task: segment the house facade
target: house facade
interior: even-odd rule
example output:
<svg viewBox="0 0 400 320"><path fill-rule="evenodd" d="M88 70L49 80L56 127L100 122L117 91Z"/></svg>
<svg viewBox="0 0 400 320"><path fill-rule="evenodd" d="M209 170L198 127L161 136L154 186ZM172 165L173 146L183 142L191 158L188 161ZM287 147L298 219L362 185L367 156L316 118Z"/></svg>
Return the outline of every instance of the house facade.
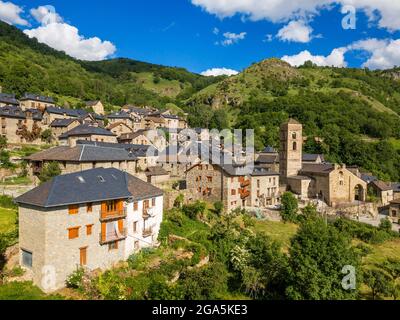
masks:
<svg viewBox="0 0 400 320"><path fill-rule="evenodd" d="M146 247L157 246L157 239L163 214L163 191L150 184L117 169L95 169L78 173L59 176L15 199L19 205L20 265L32 274L33 282L47 293L64 287L66 278L80 267L88 270L107 269L119 262L127 260L129 256Z"/></svg>
<svg viewBox="0 0 400 320"><path fill-rule="evenodd" d="M86 107L92 109L94 113L101 115L105 115L105 111L104 106L101 101L97 100L98 101L87 101L86 103Z"/></svg>
<svg viewBox="0 0 400 320"><path fill-rule="evenodd" d="M113 143L117 143L117 138L115 134L110 131L100 127L97 127L86 124L82 124L63 134L58 138L61 145L67 145L71 147L76 146L78 140L94 141L99 142Z"/></svg>
<svg viewBox="0 0 400 320"><path fill-rule="evenodd" d="M25 93L20 99L20 105L24 110L27 109L37 109L43 111L48 107L53 107L55 106L55 102L53 98L52 97L44 96L36 94L29 93Z"/></svg>

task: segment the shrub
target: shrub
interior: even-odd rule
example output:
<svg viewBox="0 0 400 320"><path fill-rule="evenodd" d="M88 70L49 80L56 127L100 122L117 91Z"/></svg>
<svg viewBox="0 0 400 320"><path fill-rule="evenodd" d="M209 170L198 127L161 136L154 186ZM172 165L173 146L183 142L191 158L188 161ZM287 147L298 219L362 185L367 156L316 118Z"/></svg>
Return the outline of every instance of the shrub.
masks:
<svg viewBox="0 0 400 320"><path fill-rule="evenodd" d="M68 277L66 281L66 286L69 288L78 289L82 288L82 283L85 272L83 268L79 268L70 275Z"/></svg>
<svg viewBox="0 0 400 320"><path fill-rule="evenodd" d="M61 170L57 162L51 162L42 168L42 170L39 175L39 178L41 182L42 183L46 182L57 176L61 174Z"/></svg>
<svg viewBox="0 0 400 320"><path fill-rule="evenodd" d="M391 232L392 230L392 222L388 219L390 218L384 218L386 219L382 219L380 225L379 224L379 229L387 232Z"/></svg>
<svg viewBox="0 0 400 320"><path fill-rule="evenodd" d="M5 195L0 195L0 207L12 209L17 209L18 207L16 203L14 201L12 197Z"/></svg>
<svg viewBox="0 0 400 320"><path fill-rule="evenodd" d="M296 220L298 209L298 202L295 196L290 192L287 192L283 194L281 202L282 202L281 216L284 221L295 222Z"/></svg>
<svg viewBox="0 0 400 320"><path fill-rule="evenodd" d="M223 203L220 201L216 202L214 204L214 210L217 215L221 215L223 213L224 207Z"/></svg>

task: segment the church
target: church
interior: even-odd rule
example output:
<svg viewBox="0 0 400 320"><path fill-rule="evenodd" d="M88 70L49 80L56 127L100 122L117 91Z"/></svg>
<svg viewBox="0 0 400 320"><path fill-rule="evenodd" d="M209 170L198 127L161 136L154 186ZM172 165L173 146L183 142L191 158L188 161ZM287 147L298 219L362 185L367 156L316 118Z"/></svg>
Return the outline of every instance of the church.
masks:
<svg viewBox="0 0 400 320"><path fill-rule="evenodd" d="M347 167L343 163L342 165L327 163L310 163L304 161L303 152L303 125L291 118L288 122L283 124L280 129L280 147L279 158L280 176L283 186L286 190L298 195L302 199L318 199L323 201L329 206L334 207L347 203L363 202L366 201L367 187L367 183L362 180L357 168Z"/></svg>

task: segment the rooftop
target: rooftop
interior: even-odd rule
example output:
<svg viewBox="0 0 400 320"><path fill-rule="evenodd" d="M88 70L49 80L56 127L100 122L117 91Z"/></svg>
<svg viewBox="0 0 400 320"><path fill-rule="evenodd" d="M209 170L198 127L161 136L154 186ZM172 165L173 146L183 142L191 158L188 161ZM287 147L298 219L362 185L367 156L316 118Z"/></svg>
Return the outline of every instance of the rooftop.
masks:
<svg viewBox="0 0 400 320"><path fill-rule="evenodd" d="M16 99L14 94L2 93L0 93L0 102L6 104L10 105L14 105L18 106L19 105L19 101Z"/></svg>
<svg viewBox="0 0 400 320"><path fill-rule="evenodd" d="M100 168L64 175L60 175L17 198L16 203L48 208L64 206L69 205L120 199L127 199L131 197L132 201L146 199L163 195L163 191L146 182L143 181L125 172L112 168L106 169Z"/></svg>
<svg viewBox="0 0 400 320"><path fill-rule="evenodd" d="M98 142L82 140L78 140L77 143L79 145L87 145L96 146L107 147L117 149L123 149L129 152L131 152L137 157L146 157L146 155L153 154L156 156L158 155L158 151L154 146L146 145L128 144L114 143Z"/></svg>
<svg viewBox="0 0 400 320"><path fill-rule="evenodd" d="M98 135L103 136L115 136L115 134L110 131L100 127L96 127L86 124L82 124L78 126L63 134L58 138L61 139L65 139L69 137L78 136Z"/></svg>
<svg viewBox="0 0 400 320"><path fill-rule="evenodd" d="M67 127L72 123L79 120L75 119L55 119L50 125L50 127Z"/></svg>
<svg viewBox="0 0 400 320"><path fill-rule="evenodd" d="M24 101L25 100L30 100L42 102L54 104L54 100L52 97L44 96L36 94L30 93L25 93L21 98L20 100Z"/></svg>
<svg viewBox="0 0 400 320"><path fill-rule="evenodd" d="M12 106L8 106L0 107L0 116L5 117L11 118L26 119L28 114L31 114L34 120L38 120L38 121L42 120L42 114L39 110L35 109L28 109L24 111L19 106L11 105Z"/></svg>

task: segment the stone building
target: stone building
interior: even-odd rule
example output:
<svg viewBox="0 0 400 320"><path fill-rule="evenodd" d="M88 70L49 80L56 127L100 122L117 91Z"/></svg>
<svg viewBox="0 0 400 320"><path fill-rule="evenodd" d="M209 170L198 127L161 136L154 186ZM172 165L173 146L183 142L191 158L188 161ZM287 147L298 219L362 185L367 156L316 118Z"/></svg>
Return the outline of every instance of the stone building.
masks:
<svg viewBox="0 0 400 320"><path fill-rule="evenodd" d="M105 115L105 112L104 107L101 101L97 100L98 101L87 101L86 103L86 107L92 109L94 113L101 115Z"/></svg>
<svg viewBox="0 0 400 320"><path fill-rule="evenodd" d="M2 93L0 87L0 107L8 106L12 106L17 107L20 105L20 102L16 99L15 94Z"/></svg>
<svg viewBox="0 0 400 320"><path fill-rule="evenodd" d="M116 122L112 124L111 124L107 127L107 131L108 130L115 134L118 138L125 135L133 133L133 129L124 122Z"/></svg>
<svg viewBox="0 0 400 320"><path fill-rule="evenodd" d="M119 143L127 144L146 145L152 145L151 141L150 141L146 135L148 131L149 130L138 130L140 131L125 133L121 134L118 138Z"/></svg>
<svg viewBox="0 0 400 320"><path fill-rule="evenodd" d="M400 199L397 199L390 201L389 208L389 216L392 221L396 223L400 223Z"/></svg>
<svg viewBox="0 0 400 320"><path fill-rule="evenodd" d="M20 99L20 106L21 106L23 110L28 109L37 109L43 112L47 107L55 107L55 103L53 98L51 97L45 96L29 93L25 93Z"/></svg>
<svg viewBox="0 0 400 320"><path fill-rule="evenodd" d="M351 203L357 201L366 201L367 183L361 179L361 175L356 174L359 171L352 168L346 168L346 165L341 165L326 163L317 163L320 161L303 162L302 143L303 145L302 124L292 119L281 126L280 135L281 142L280 157L280 168L281 178L286 188L304 199L312 199L317 198L324 201L330 206L335 206L345 203Z"/></svg>
<svg viewBox="0 0 400 320"><path fill-rule="evenodd" d="M85 124L82 124L63 134L58 138L61 145L68 145L73 148L78 140L83 140L100 142L115 143L117 142L117 138L115 134L106 129Z"/></svg>
<svg viewBox="0 0 400 320"><path fill-rule="evenodd" d="M120 111L112 113L106 116L109 122L109 124L120 123L125 123L128 127L133 128L133 120L130 114L124 111Z"/></svg>
<svg viewBox="0 0 400 320"><path fill-rule="evenodd" d="M41 125L42 115L37 109L30 109L22 110L22 108L15 106L7 106L3 107L0 107L1 129L1 135L7 138L8 143L13 144L40 144L42 143L40 135L43 130Z"/></svg>
<svg viewBox="0 0 400 320"><path fill-rule="evenodd" d="M371 193L378 198L379 201L382 206L387 206L393 199L394 201L394 191L392 186L391 185L379 180L375 180L368 184L368 192Z"/></svg>
<svg viewBox="0 0 400 320"><path fill-rule="evenodd" d="M80 125L80 123L78 119L74 118L69 118L71 119L57 119L52 122L49 126L51 130L53 135L56 139L67 132Z"/></svg>
<svg viewBox="0 0 400 320"><path fill-rule="evenodd" d="M62 173L65 174L77 172L95 168L115 168L129 173L135 176L137 172L138 160L136 156L125 149L119 148L106 147L87 145L79 145L79 144L74 147L62 146L56 147L39 152L25 158L28 163L28 167L30 176L35 177L40 174L43 167L49 163L53 162L57 162Z"/></svg>
<svg viewBox="0 0 400 320"><path fill-rule="evenodd" d="M145 172L145 174L147 178L147 182L148 182L154 185L159 185L168 182L170 179L170 174L160 166L155 166L157 167L148 167Z"/></svg>
<svg viewBox="0 0 400 320"><path fill-rule="evenodd" d="M156 246L163 215L163 191L150 184L119 170L101 168L56 177L21 196L15 199L19 206L19 231L20 265L32 274L34 283L47 293L64 287L67 277L80 267L90 271L98 269L105 270L124 260L143 248Z"/></svg>

